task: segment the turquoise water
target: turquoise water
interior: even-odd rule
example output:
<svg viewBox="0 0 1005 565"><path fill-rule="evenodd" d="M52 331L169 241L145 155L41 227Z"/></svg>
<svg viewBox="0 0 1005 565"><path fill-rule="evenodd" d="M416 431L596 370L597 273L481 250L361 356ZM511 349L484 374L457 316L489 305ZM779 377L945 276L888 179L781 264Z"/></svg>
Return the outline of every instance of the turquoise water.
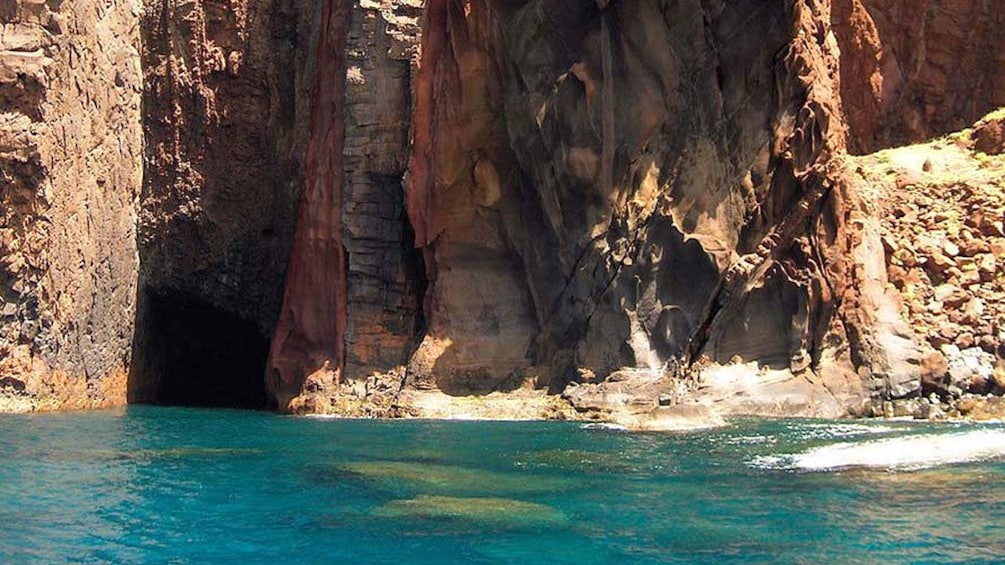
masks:
<svg viewBox="0 0 1005 565"><path fill-rule="evenodd" d="M896 563L1000 562L1005 554L1005 468L1000 457L918 470L797 471L801 453L845 442L869 448L865 456L882 458L896 452L900 438L949 437L933 454L966 444L973 426L797 421L743 421L723 430L687 435L630 434L567 423L520 423L314 420L251 412L140 406L118 411L0 417L0 562L343 562L758 563ZM981 441L996 442L1001 426L982 427Z"/></svg>

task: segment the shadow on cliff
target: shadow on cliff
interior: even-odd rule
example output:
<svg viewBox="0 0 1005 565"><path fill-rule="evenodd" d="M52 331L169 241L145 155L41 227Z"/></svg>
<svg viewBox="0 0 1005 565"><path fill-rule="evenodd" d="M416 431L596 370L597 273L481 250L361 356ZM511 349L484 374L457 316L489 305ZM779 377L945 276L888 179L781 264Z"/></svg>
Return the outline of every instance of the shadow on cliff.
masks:
<svg viewBox="0 0 1005 565"><path fill-rule="evenodd" d="M137 321L133 347L133 361L127 384L128 401L132 403L260 409L269 407L263 376L269 344L254 324L179 292L160 294L145 288L138 298Z"/></svg>

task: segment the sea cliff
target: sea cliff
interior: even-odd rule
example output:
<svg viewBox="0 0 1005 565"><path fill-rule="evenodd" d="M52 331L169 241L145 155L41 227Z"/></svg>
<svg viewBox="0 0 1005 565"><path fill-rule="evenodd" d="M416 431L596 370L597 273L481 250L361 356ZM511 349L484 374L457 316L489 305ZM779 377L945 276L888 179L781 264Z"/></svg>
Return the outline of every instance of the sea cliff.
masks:
<svg viewBox="0 0 1005 565"><path fill-rule="evenodd" d="M353 416L572 418L613 420L644 429L729 415L994 417L1005 389L1005 116L994 111L1005 104L1005 5L974 0L739 0L77 0L1 0L0 24L0 411L73 409L142 402L240 406Z"/></svg>

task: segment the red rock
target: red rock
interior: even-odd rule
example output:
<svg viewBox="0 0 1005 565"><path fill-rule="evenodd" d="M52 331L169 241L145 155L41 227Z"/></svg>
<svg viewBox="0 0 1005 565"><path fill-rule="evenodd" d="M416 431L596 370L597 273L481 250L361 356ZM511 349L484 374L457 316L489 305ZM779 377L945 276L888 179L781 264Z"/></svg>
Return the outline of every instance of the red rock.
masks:
<svg viewBox="0 0 1005 565"><path fill-rule="evenodd" d="M960 328L954 324L946 324L936 330L938 331L938 335L948 342L955 342L956 339L960 332Z"/></svg>
<svg viewBox="0 0 1005 565"><path fill-rule="evenodd" d="M971 298L964 308L963 322L972 326L980 323L981 318L985 311L985 304L978 298Z"/></svg>
<svg viewBox="0 0 1005 565"><path fill-rule="evenodd" d="M967 397L962 399L957 403L956 407L962 415L966 415L972 412L978 408L980 401L972 397Z"/></svg>
<svg viewBox="0 0 1005 565"><path fill-rule="evenodd" d="M923 359L920 368L920 374L923 382L936 383L943 383L948 374L949 368L948 363L944 355L937 351L930 354Z"/></svg>
<svg viewBox="0 0 1005 565"><path fill-rule="evenodd" d="M958 284L964 287L970 287L979 284L982 280L982 274L975 268L969 268L962 271L958 279Z"/></svg>
<svg viewBox="0 0 1005 565"><path fill-rule="evenodd" d="M1005 367L998 365L993 372L993 380L994 384L997 388L1001 390L1005 390Z"/></svg>
<svg viewBox="0 0 1005 565"><path fill-rule="evenodd" d="M995 255L989 253L985 254L979 255L976 258L976 263L981 280L988 282L994 280L995 277L998 271Z"/></svg>
<svg viewBox="0 0 1005 565"><path fill-rule="evenodd" d="M950 242L934 258L902 253L925 227L952 234L979 193L962 184L928 187L941 176L886 165L909 190L888 195L901 225L876 214L885 204L883 177L847 155L945 135L999 103L1005 60L987 51L1004 40L1002 2L951 0L936 10L919 10L908 0L680 3L489 2L485 0L262 2L252 0L148 2L144 11L122 2L0 1L0 17L17 31L0 35L4 117L0 129L2 167L0 273L18 306L0 325L0 345L35 340L52 350L45 359L79 388L98 390L105 381L88 373L156 356L156 349L133 351L138 295L177 293L247 323L272 344L266 373L273 400L306 410L327 410L326 393L394 360L409 365L408 375L443 388L490 373L517 374L534 362L557 389L578 366L593 371L599 381L623 365L657 366L739 356L752 360L810 358L882 368L886 376L847 383L882 395L896 378L915 379L903 362L917 356L877 345L910 333L909 323L956 336L963 329L945 323L969 297L938 296L951 312L925 316L933 279L975 285ZM910 320L886 319L887 275L905 291ZM1001 206L989 200L980 230L1001 235ZM31 30L31 45L10 44L23 28ZM885 272L882 244L901 265ZM925 261L932 277L911 266Z"/></svg>
<svg viewBox="0 0 1005 565"><path fill-rule="evenodd" d="M987 242L982 239L977 238L973 238L964 243L961 249L962 254L968 257L973 257L978 255L978 254L990 252L990 248Z"/></svg>
<svg viewBox="0 0 1005 565"><path fill-rule="evenodd" d="M991 354L995 354L997 346L995 338L992 335L986 334L979 337L977 343L979 347L986 352Z"/></svg>
<svg viewBox="0 0 1005 565"><path fill-rule="evenodd" d="M1005 237L989 237L988 242L989 250L994 257L1001 258L1005 258Z"/></svg>
<svg viewBox="0 0 1005 565"><path fill-rule="evenodd" d="M972 134L974 141L974 149L990 155L997 155L1005 153L1005 118L987 121L977 126Z"/></svg>

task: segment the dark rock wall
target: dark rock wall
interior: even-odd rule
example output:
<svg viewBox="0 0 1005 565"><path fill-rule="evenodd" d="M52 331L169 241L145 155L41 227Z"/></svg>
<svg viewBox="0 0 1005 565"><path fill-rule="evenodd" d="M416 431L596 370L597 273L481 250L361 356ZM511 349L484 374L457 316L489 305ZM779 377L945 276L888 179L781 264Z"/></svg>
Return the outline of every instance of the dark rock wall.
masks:
<svg viewBox="0 0 1005 565"><path fill-rule="evenodd" d="M139 204L138 240L141 288L135 349L138 355L131 374L130 398L135 401L156 399L160 381L178 370L164 365L158 354L163 347L156 326L165 322L147 302L169 297L203 304L252 323L266 339L276 325L297 213L309 102L303 100L314 80L313 57L306 57L313 38L314 3L289 0L207 0L181 2L149 0L145 3L141 25L143 37L145 163L143 192Z"/></svg>
<svg viewBox="0 0 1005 565"><path fill-rule="evenodd" d="M305 377L320 370L337 371L343 363L347 292L347 270L342 213L344 186L343 153L345 138L345 45L352 14L349 6L333 0L326 0L321 11L315 82L312 89L311 114L304 171L305 186L300 201L298 218L288 270L282 308L270 350L268 380L271 392L283 406L299 393Z"/></svg>
<svg viewBox="0 0 1005 565"><path fill-rule="evenodd" d="M808 289L820 276L819 264L807 254L786 258L796 236L805 237L807 216L785 234L769 278L760 273L749 285L769 284L774 289L755 293L746 288L720 316L717 292L726 274L790 216L808 189L796 175L805 173L830 140L826 122L832 109L799 111L809 96L807 85L793 79L801 69L784 65L801 17L784 3L663 2L637 0L612 3L600 10L595 2L432 2L416 108L432 107L415 115L416 153L409 190L410 212L430 265L430 334L413 363L413 371L441 374L450 367L476 374L538 365L545 382L556 387L584 372L601 377L625 365L659 370L672 360L705 354L725 361L734 355L786 365L796 356L802 364L814 331L808 321L824 306ZM502 351L507 329L524 338ZM778 319L761 321L760 311L776 312Z"/></svg>
<svg viewBox="0 0 1005 565"><path fill-rule="evenodd" d="M346 47L345 115L346 119L343 204L344 242L347 255L347 312L345 374L349 377L362 377L373 371L385 371L406 362L421 330L420 308L424 286L424 273L419 252L415 250L413 232L406 216L403 184L410 148L411 82L414 61L418 54L422 10L420 2L386 2L379 6L373 3L357 1L352 4L352 20Z"/></svg>
<svg viewBox="0 0 1005 565"><path fill-rule="evenodd" d="M300 177L294 129L298 125L296 79L297 43L311 32L298 27L292 7L278 1L232 1L166 2L151 0L145 4L143 23L145 87L144 118L146 153L139 236L143 281L151 289L184 291L257 323L264 333L270 331L275 322L292 234Z"/></svg>

